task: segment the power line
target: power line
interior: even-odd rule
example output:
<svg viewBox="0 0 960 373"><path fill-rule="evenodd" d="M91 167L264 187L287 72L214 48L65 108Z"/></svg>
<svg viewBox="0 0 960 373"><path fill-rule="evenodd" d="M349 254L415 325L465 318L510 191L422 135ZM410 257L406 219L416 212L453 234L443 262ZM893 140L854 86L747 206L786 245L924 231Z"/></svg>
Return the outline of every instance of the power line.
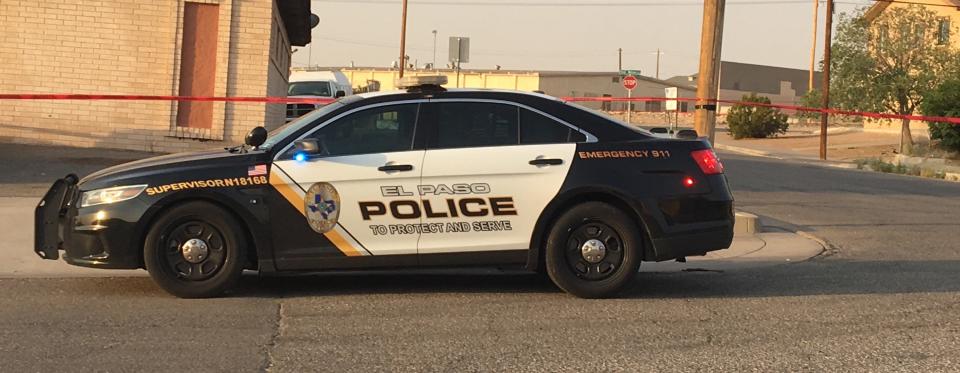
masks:
<svg viewBox="0 0 960 373"><path fill-rule="evenodd" d="M412 4L434 6L490 6L513 7L681 7L702 6L703 2L652 1L648 2L560 2L556 3L538 2L513 2L465 1L423 0L411 2ZM959 8L957 5L925 3L915 1L899 0L864 0L863 2L847 1L836 1L835 4L854 5L869 5L879 3L904 4L938 7ZM741 0L743 1L730 2L726 5L790 5L806 4L810 2L803 0ZM319 3L332 3L362 5L397 4L400 0L312 0Z"/></svg>
<svg viewBox="0 0 960 373"><path fill-rule="evenodd" d="M685 6L703 6L702 2L655 1L649 2L532 2L508 2L468 1L413 1L412 4L421 5L464 6L493 6L516 7L631 7L662 7ZM770 0L741 0L743 1L730 2L726 5L776 5L799 4L808 4L808 0L784 0L780 1ZM365 4L398 4L399 0L313 0L322 3Z"/></svg>

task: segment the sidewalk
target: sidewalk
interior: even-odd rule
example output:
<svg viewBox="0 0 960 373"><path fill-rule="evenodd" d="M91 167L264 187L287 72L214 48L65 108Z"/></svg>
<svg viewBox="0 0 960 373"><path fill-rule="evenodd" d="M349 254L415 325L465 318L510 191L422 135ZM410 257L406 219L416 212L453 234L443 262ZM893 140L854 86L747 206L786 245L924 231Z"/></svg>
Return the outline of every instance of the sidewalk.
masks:
<svg viewBox="0 0 960 373"><path fill-rule="evenodd" d="M70 265L61 260L54 261L42 259L33 252L33 223L34 209L41 197L0 197L0 221L21 223L0 225L0 256L6 259L0 264L0 278L17 277L104 277L127 276L147 276L146 271L112 270L104 270L79 267Z"/></svg>
<svg viewBox="0 0 960 373"><path fill-rule="evenodd" d="M641 267L644 272L712 271L722 271L735 270L801 262L821 254L825 249L821 244L807 235L787 231L774 227L766 227L765 231L752 235L741 235L735 236L733 244L729 249L711 252L701 257L688 257L686 263L673 261L657 263L644 263Z"/></svg>

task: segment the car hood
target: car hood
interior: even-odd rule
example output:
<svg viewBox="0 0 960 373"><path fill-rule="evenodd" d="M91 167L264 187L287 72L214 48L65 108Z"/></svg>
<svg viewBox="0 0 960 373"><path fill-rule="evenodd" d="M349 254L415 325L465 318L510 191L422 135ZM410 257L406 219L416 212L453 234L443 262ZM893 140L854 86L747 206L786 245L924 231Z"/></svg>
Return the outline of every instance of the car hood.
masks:
<svg viewBox="0 0 960 373"><path fill-rule="evenodd" d="M93 173L83 178L80 182L81 188L85 190L120 185L127 181L140 179L160 174L190 171L209 167L211 168L247 164L254 164L258 159L263 157L263 152L258 151L245 153L236 152L232 153L223 149L208 150L171 154L143 159L110 167Z"/></svg>

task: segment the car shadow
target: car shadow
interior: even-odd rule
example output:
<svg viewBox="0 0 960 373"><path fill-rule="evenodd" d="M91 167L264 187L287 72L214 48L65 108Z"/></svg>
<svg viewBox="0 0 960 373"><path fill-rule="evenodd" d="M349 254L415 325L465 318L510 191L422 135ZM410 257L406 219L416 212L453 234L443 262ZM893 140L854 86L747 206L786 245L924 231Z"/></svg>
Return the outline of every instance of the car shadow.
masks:
<svg viewBox="0 0 960 373"><path fill-rule="evenodd" d="M957 275L958 261L926 261L892 262L835 260L827 259L801 263L779 264L758 268L749 268L721 271L709 271L641 272L632 286L617 297L624 299L756 298L794 296L894 294L960 292L960 279ZM376 294L420 294L443 293L476 294L494 293L563 294L548 280L533 273L470 269L461 271L371 272L348 272L267 277L263 276L245 276L233 297L286 298Z"/></svg>

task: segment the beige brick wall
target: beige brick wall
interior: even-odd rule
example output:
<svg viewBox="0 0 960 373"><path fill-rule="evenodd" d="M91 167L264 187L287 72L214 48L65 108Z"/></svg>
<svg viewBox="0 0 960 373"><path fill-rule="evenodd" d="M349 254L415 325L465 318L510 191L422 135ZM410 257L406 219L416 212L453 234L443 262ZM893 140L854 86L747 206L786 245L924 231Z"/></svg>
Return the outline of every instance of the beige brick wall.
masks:
<svg viewBox="0 0 960 373"><path fill-rule="evenodd" d="M270 61L267 71L267 95L271 97L286 97L289 83L289 75L291 60L291 46L282 20L274 2L274 23L271 34L270 55ZM264 123L269 130L284 124L286 117L286 104L267 104L266 109Z"/></svg>
<svg viewBox="0 0 960 373"><path fill-rule="evenodd" d="M173 95L178 94L182 14L184 0L110 0L1 0L0 5L0 93L51 93ZM0 141L156 151L174 151L221 146L242 142L245 133L256 125L282 123L282 114L268 114L264 104L246 103L215 103L213 129L205 131L178 131L176 125L176 103L163 101L26 101L0 100ZM215 94L219 96L265 96L268 92L269 48L276 11L273 0L195 0L220 5Z"/></svg>

